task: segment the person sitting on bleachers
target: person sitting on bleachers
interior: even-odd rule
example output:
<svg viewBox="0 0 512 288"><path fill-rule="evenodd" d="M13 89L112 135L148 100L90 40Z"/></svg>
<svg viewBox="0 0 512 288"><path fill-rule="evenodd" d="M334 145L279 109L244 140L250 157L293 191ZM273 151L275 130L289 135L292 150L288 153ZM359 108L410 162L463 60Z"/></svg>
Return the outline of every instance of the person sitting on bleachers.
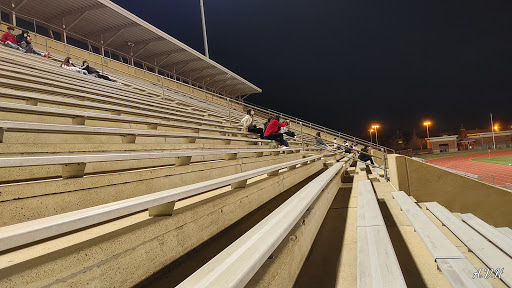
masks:
<svg viewBox="0 0 512 288"><path fill-rule="evenodd" d="M36 50L31 42L31 38L28 30L24 29L21 33L16 36L16 39L18 44L21 48L25 49L25 53L30 53L45 57L49 55L49 53L43 53Z"/></svg>
<svg viewBox="0 0 512 288"><path fill-rule="evenodd" d="M264 127L263 129L265 132L269 124L274 118L274 116L270 116L264 124Z"/></svg>
<svg viewBox="0 0 512 288"><path fill-rule="evenodd" d="M82 66L79 68L82 70L87 71L89 75L92 75L98 78L103 79L109 81L114 81L109 77L107 76L102 74L97 70L95 68L91 67L87 61L88 60L84 60L82 63Z"/></svg>
<svg viewBox="0 0 512 288"><path fill-rule="evenodd" d="M364 162L371 161L369 162L373 165L375 165L374 160L373 162L372 156L363 153L369 153L369 148L366 144L362 150L361 148L361 152L365 152L359 154L359 160L363 161Z"/></svg>
<svg viewBox="0 0 512 288"><path fill-rule="evenodd" d="M25 49L21 48L18 44L16 37L14 34L14 27L10 26L6 28L8 31L4 33L1 37L1 42L2 42L4 46L21 51L21 52L25 52Z"/></svg>
<svg viewBox="0 0 512 288"><path fill-rule="evenodd" d="M319 132L316 133L315 141L316 146L321 148L324 149L328 150L332 150L329 146L325 144L325 143L321 137L321 133Z"/></svg>
<svg viewBox="0 0 512 288"><path fill-rule="evenodd" d="M349 145L347 141L344 141L343 145L344 147L345 152L349 154L353 151L351 150Z"/></svg>
<svg viewBox="0 0 512 288"><path fill-rule="evenodd" d="M253 124L253 119L254 111L253 109L249 109L247 110L247 114L241 121L242 125L245 132L249 132L256 133L260 135L260 139L263 139L264 137L264 133L263 128L257 128L255 124Z"/></svg>
<svg viewBox="0 0 512 288"><path fill-rule="evenodd" d="M77 67L72 63L72 61L71 57L66 57L64 61L62 62L61 67L66 69L80 73L84 75L88 75L88 72Z"/></svg>
<svg viewBox="0 0 512 288"><path fill-rule="evenodd" d="M289 121L284 121L283 123L279 122L280 118L277 114L269 123L266 129L264 134L264 138L270 140L274 140L278 142L282 147L282 148L286 148L289 147L288 143L284 138L282 133L280 133L280 128L289 125Z"/></svg>
<svg viewBox="0 0 512 288"><path fill-rule="evenodd" d="M341 146L337 143L337 138L334 138L333 140L334 144L333 146L334 150L343 150Z"/></svg>

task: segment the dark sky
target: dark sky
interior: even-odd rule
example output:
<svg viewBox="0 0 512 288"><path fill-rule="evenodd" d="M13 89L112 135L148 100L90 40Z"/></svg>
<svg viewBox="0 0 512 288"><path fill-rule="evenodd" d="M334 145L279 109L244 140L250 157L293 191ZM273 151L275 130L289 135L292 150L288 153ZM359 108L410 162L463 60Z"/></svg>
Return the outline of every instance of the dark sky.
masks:
<svg viewBox="0 0 512 288"><path fill-rule="evenodd" d="M453 1L449 0L397 0L393 1L371 0L322 0L316 1L294 0L204 0L210 55L212 59L263 89L263 93L250 96L246 100L360 137L367 137L368 126L374 121L382 126L379 136L385 137L398 129L408 130L417 129L419 137L425 133L422 121L427 118L433 121L430 132L432 136L449 131L457 132L462 124L466 129L489 128L489 112L493 112L494 117L503 127L512 125L512 0ZM183 0L115 0L116 3L203 54L203 48L199 1Z"/></svg>

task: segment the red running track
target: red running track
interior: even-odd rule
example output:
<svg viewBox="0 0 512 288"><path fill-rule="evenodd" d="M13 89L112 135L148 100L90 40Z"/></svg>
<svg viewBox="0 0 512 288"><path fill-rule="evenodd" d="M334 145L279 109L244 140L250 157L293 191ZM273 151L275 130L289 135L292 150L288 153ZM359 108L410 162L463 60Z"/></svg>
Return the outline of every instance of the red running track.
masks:
<svg viewBox="0 0 512 288"><path fill-rule="evenodd" d="M482 153L478 153L434 159L426 161L428 163L476 175L495 175L496 185L502 186L508 183L512 183L512 166L501 165L497 164L488 163L473 161L470 159L479 158L484 158L488 157L488 152L484 152ZM512 156L512 150L506 150L504 151L491 151L491 157Z"/></svg>

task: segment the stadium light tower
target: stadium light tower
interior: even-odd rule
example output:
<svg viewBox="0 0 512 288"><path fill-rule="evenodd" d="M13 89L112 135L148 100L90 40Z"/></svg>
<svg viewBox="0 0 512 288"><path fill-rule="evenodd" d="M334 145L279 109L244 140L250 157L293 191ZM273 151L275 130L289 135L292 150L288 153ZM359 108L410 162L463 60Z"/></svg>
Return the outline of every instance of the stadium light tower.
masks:
<svg viewBox="0 0 512 288"><path fill-rule="evenodd" d="M495 128L493 122L492 113L490 113L491 127L492 136L493 142L493 149L496 150L495 137L494 132Z"/></svg>
<svg viewBox="0 0 512 288"><path fill-rule="evenodd" d="M371 130L368 130L370 134L370 138L372 145L373 143L372 135L373 129L369 129Z"/></svg>
<svg viewBox="0 0 512 288"><path fill-rule="evenodd" d="M202 21L203 34L205 51L205 55L208 59L209 57L209 53L208 49L207 36L205 20L204 9L203 0L200 0L201 15Z"/></svg>
<svg viewBox="0 0 512 288"><path fill-rule="evenodd" d="M378 138L378 133L377 129L381 126L377 125L372 125L372 128L375 129L376 139L376 144L379 145Z"/></svg>
<svg viewBox="0 0 512 288"><path fill-rule="evenodd" d="M429 130L428 128L431 123L430 121L427 121L422 124L425 126L426 126L427 136L427 138L431 138L429 136Z"/></svg>

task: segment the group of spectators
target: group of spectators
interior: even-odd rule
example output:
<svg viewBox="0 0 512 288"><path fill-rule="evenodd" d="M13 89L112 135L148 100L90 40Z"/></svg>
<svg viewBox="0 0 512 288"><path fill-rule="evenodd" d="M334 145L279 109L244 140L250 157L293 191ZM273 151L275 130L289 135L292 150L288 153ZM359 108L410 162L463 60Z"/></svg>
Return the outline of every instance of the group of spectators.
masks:
<svg viewBox="0 0 512 288"><path fill-rule="evenodd" d="M317 131L316 138L316 146L331 151L343 151L346 153L350 153L354 152L360 161L365 162L370 161L371 165L375 165L371 155L369 153L369 146L365 145L362 149L358 149L355 143L350 144L346 141L344 141L342 146L338 144L335 137L333 141L334 143L333 147L331 147L325 143L321 137L321 133Z"/></svg>
<svg viewBox="0 0 512 288"><path fill-rule="evenodd" d="M290 125L289 121L280 122L280 118L278 115L270 117L263 128L258 128L254 123L254 109L248 109L247 114L241 121L244 131L259 134L261 139L275 140L277 142L284 148L290 147L286 139L284 139L284 135L295 137L295 133L288 131L286 127ZM325 143L321 137L320 131L319 133L318 131L315 138L316 146L331 151L335 151L340 150L349 153L355 152L359 159L364 162L369 161L373 165L375 165L371 155L369 153L369 146L365 145L360 151L355 144L349 145L347 141L344 141L343 145L338 145L336 138L333 139L334 145L331 147Z"/></svg>
<svg viewBox="0 0 512 288"><path fill-rule="evenodd" d="M263 128L258 128L254 123L254 109L248 109L247 114L241 121L244 131L259 134L261 139L273 140L279 143L284 150L289 147L288 141L284 139L284 135L291 137L295 137L294 132L288 131L287 126L291 125L289 121L280 122L280 116L278 115L273 116L269 117Z"/></svg>
<svg viewBox="0 0 512 288"><path fill-rule="evenodd" d="M71 71L77 72L84 75L89 75L102 79L109 81L114 81L109 77L107 76L102 74L97 70L89 65L88 61L86 60L82 61L82 66L78 67L74 65L71 57L66 57L64 61L62 62L61 67L67 69Z"/></svg>
<svg viewBox="0 0 512 288"><path fill-rule="evenodd" d="M20 34L16 35L14 33L15 29L10 25L7 30L1 37L1 41L4 46L14 49L18 50L24 53L30 53L45 57L50 57L48 52L45 53L38 51L33 47L29 31L24 29Z"/></svg>
<svg viewBox="0 0 512 288"><path fill-rule="evenodd" d="M44 53L39 51L34 48L32 43L31 36L29 31L24 29L20 34L16 35L14 34L15 28L11 26L7 27L7 32L3 33L1 37L1 41L4 46L21 51L21 52L34 54L48 58L50 55L48 52ZM72 61L71 57L66 57L60 66L66 69L80 73L84 75L91 75L98 78L110 81L114 81L109 77L102 74L94 68L90 66L87 60L83 61L80 67L75 66Z"/></svg>

